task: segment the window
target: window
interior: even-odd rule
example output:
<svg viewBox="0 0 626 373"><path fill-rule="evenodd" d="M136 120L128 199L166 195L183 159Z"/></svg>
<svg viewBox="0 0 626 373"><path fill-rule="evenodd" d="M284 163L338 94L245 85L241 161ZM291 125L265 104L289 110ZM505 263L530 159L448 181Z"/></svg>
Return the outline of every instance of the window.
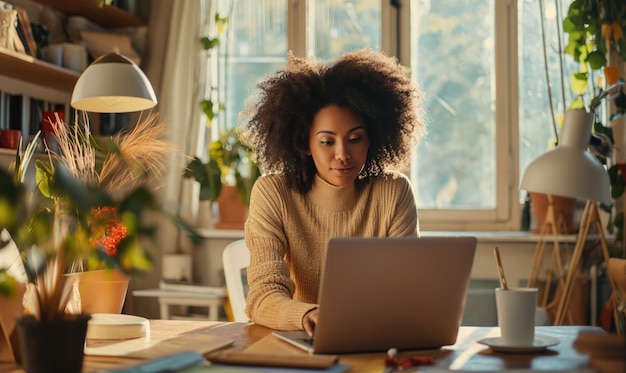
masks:
<svg viewBox="0 0 626 373"><path fill-rule="evenodd" d="M285 63L288 50L322 59L329 59L346 51L366 46L373 47L398 56L403 63L411 67L413 76L425 93L428 133L417 148L411 170L423 230L517 230L520 223L522 193L518 189L520 173L531 160L546 150L551 136L550 117L546 101L546 86L544 78L539 15L548 14L539 9L539 0L502 1L498 0L399 0L217 0L217 11L230 17L229 31L219 50L220 101L226 103L226 111L219 115L213 131L234 126L237 122L236 117L263 77L280 69ZM520 82L518 91L518 54L519 60Z"/></svg>

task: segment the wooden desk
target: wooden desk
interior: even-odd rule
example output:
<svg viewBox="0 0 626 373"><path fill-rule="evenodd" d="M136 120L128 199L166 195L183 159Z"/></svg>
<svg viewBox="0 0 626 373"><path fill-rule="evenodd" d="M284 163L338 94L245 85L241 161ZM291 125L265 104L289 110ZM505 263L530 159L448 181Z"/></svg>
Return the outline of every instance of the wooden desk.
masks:
<svg viewBox="0 0 626 373"><path fill-rule="evenodd" d="M437 350L425 350L414 352L400 352L399 357L419 355L430 355L436 358L436 367L446 369L461 370L499 371L508 369L547 370L570 370L588 367L588 357L577 352L572 346L579 331L593 331L602 332L601 328L580 326L559 326L557 327L537 327L537 332L559 338L560 343L544 352L533 354L514 354L494 353L486 346L475 342L481 338L499 336L499 329L494 327L461 327L457 343ZM193 333L206 333L235 341L231 348L258 352L263 351L294 354L303 353L270 335L270 329L254 324L202 321L158 320L151 320L151 339ZM350 372L382 372L385 353L367 353L342 355L340 361L351 366ZM84 365L84 372L95 372L102 369L126 366L136 364L138 360L120 357L102 357L86 355ZM0 363L0 372L24 372L13 364Z"/></svg>

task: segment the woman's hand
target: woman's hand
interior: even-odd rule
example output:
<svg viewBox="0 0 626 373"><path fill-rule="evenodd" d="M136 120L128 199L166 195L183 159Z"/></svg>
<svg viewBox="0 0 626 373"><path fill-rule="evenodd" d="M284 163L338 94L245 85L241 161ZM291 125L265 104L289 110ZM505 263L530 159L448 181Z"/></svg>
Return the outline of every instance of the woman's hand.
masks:
<svg viewBox="0 0 626 373"><path fill-rule="evenodd" d="M309 337L313 338L314 336L315 327L316 327L318 319L318 309L316 308L312 310L311 310L304 315L302 323L305 331Z"/></svg>

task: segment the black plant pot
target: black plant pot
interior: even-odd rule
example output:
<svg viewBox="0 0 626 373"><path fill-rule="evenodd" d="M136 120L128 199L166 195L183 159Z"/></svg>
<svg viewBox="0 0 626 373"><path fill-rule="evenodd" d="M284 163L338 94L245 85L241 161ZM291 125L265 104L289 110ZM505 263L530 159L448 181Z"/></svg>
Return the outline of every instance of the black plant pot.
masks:
<svg viewBox="0 0 626 373"><path fill-rule="evenodd" d="M87 315L74 315L68 314L63 319L39 321L30 315L18 316L17 325L21 356L21 364L27 373L68 373L81 372L83 362L85 341L88 322L91 316Z"/></svg>

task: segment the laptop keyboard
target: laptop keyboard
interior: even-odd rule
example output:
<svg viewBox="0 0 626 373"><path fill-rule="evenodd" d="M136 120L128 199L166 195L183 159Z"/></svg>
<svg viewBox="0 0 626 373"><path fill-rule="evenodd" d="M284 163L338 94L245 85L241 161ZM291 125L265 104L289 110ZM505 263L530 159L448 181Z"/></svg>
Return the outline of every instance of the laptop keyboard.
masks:
<svg viewBox="0 0 626 373"><path fill-rule="evenodd" d="M313 346L314 342L314 338L298 338L297 340L302 343L305 344L312 346Z"/></svg>

